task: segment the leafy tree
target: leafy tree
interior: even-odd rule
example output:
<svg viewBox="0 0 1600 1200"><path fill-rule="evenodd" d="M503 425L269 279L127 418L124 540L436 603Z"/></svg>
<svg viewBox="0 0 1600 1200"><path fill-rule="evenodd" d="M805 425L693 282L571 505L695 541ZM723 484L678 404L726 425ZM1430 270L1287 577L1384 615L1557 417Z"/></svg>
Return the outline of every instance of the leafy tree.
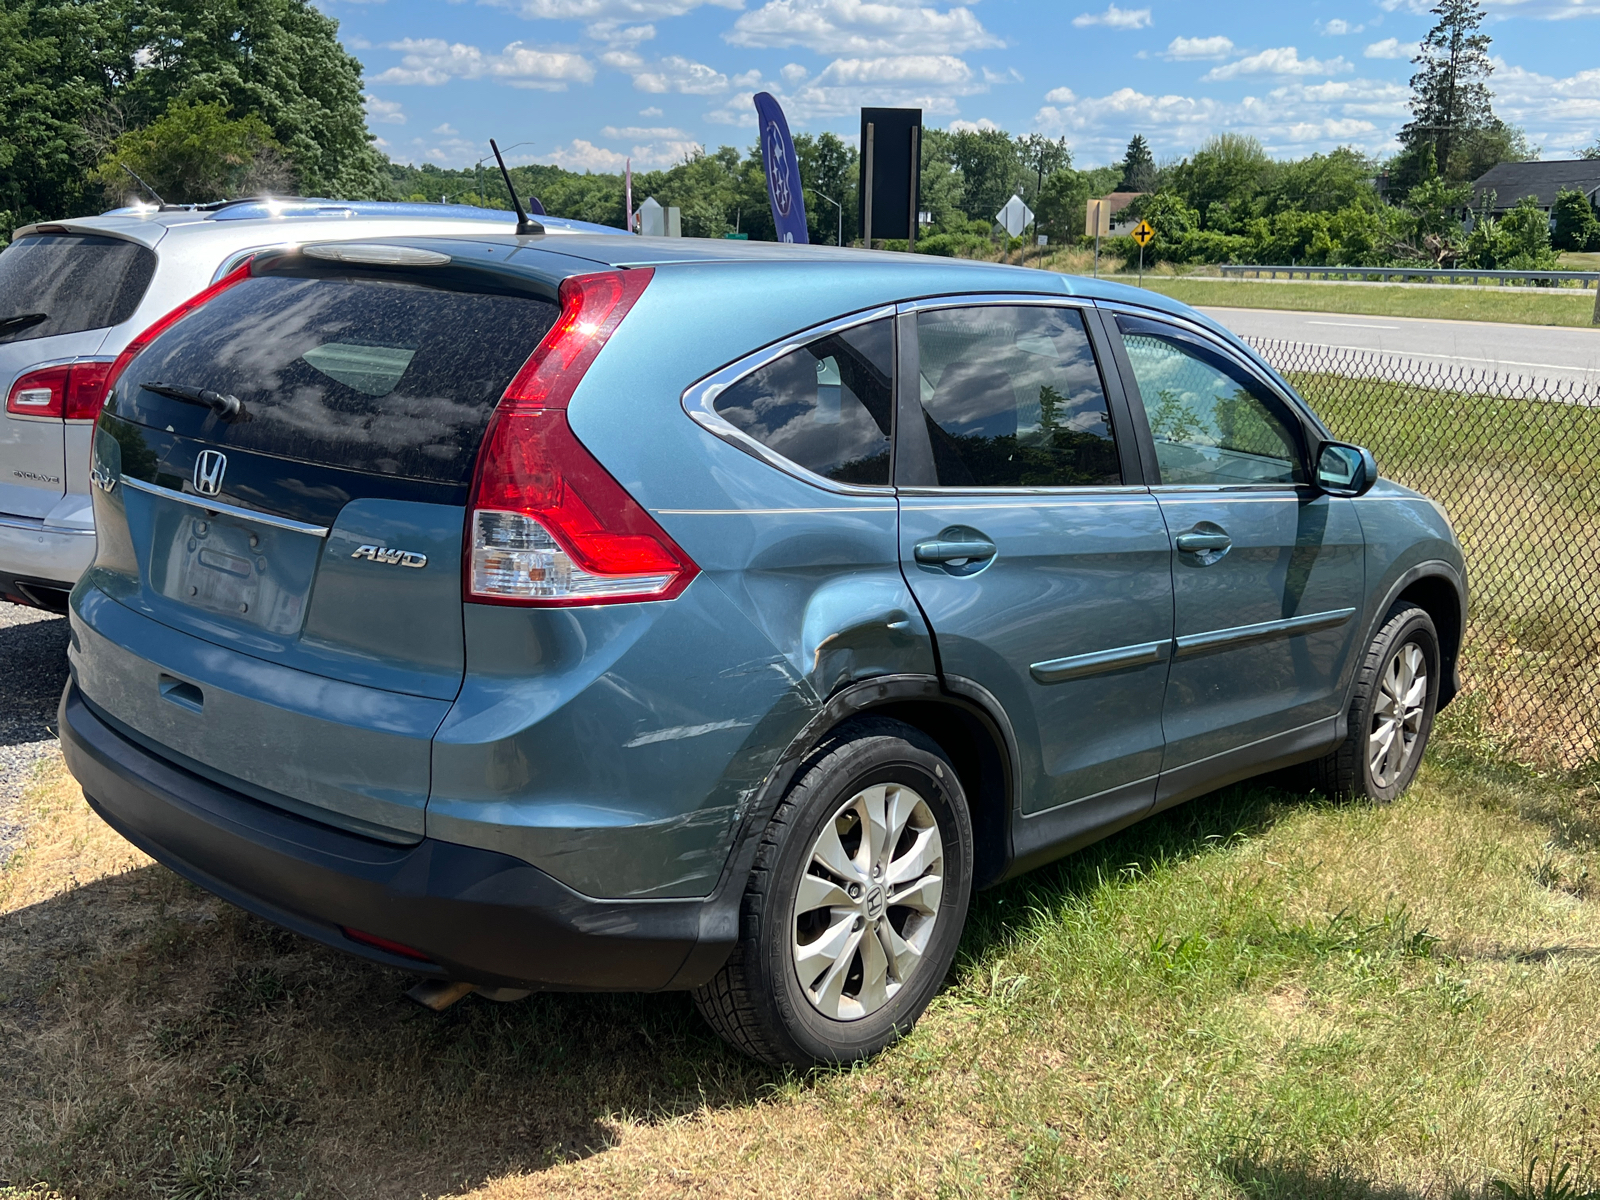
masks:
<svg viewBox="0 0 1600 1200"><path fill-rule="evenodd" d="M1088 177L1083 173L1066 167L1048 175L1039 193L1035 207L1039 232L1049 237L1053 243L1067 242L1084 233L1086 219L1086 203L1090 195Z"/></svg>
<svg viewBox="0 0 1600 1200"><path fill-rule="evenodd" d="M1172 170L1172 187L1185 203L1202 214L1203 227L1228 232L1238 227L1253 214L1254 203L1264 178L1270 170L1270 162L1260 142L1255 137L1227 133L1209 137L1195 153Z"/></svg>
<svg viewBox="0 0 1600 1200"><path fill-rule="evenodd" d="M1469 184L1449 184L1435 173L1408 193L1404 207L1395 219L1397 239L1394 247L1402 258L1430 260L1433 266L1448 266L1458 255L1460 248L1461 223L1458 215L1470 205L1471 189Z"/></svg>
<svg viewBox="0 0 1600 1200"><path fill-rule="evenodd" d="M385 196L381 155L370 145L361 95L361 66L338 42L338 23L305 0L123 0L129 7L130 34L138 41L143 66L127 85L125 105L154 117L175 101L221 104L237 116L258 115L289 154L303 194L353 198Z"/></svg>
<svg viewBox="0 0 1600 1200"><path fill-rule="evenodd" d="M994 216L1014 193L1025 175L1016 144L1008 133L998 130L959 131L950 137L950 157L962 178L963 208L970 218L992 223Z"/></svg>
<svg viewBox="0 0 1600 1200"><path fill-rule="evenodd" d="M1573 189L1560 189L1550 212L1555 221L1551 238L1552 246L1559 251L1573 251L1600 250L1600 220L1586 196L1580 191Z"/></svg>
<svg viewBox="0 0 1600 1200"><path fill-rule="evenodd" d="M1458 142L1446 175L1451 180L1470 182L1479 178L1492 167L1504 162L1528 161L1539 157L1539 149L1530 145L1522 128L1504 123L1496 116L1482 126L1465 132Z"/></svg>
<svg viewBox="0 0 1600 1200"><path fill-rule="evenodd" d="M1488 54L1491 38L1479 31L1484 18L1481 0L1441 0L1431 11L1439 18L1422 42L1412 61L1418 69L1411 79L1413 119L1400 131L1400 141L1413 157L1425 145L1430 146L1438 168L1452 178L1461 178L1451 170L1464 137L1491 124L1495 120L1487 81L1493 69Z"/></svg>
<svg viewBox="0 0 1600 1200"><path fill-rule="evenodd" d="M232 120L220 103L192 105L178 100L152 123L119 136L92 176L112 194L132 194L137 188L122 167L126 163L171 203L208 202L233 196L282 191L292 185L292 173L284 150L262 119L254 114Z"/></svg>
<svg viewBox="0 0 1600 1200"><path fill-rule="evenodd" d="M1154 190L1156 175L1155 163L1147 142L1141 134L1135 134L1129 143L1123 161L1123 175L1118 187L1119 191L1149 192Z"/></svg>
<svg viewBox="0 0 1600 1200"><path fill-rule="evenodd" d="M1587 159L1600 159L1600 139L1597 139L1596 143L1591 146L1583 148L1577 151L1579 157Z"/></svg>
<svg viewBox="0 0 1600 1200"><path fill-rule="evenodd" d="M1372 182L1377 170L1371 159L1351 147L1341 147L1327 154L1314 154L1305 159L1278 165L1263 188L1258 203L1264 216L1287 210L1308 211L1336 211L1355 205L1370 209L1377 209L1378 197Z"/></svg>
<svg viewBox="0 0 1600 1200"><path fill-rule="evenodd" d="M55 0L5 0L0 5L0 209L7 210L2 232L38 218L82 213L97 207L98 191L86 180L84 161L91 158L84 123L105 106L114 89L135 74L133 51L121 14L109 0L81 0L76 4Z"/></svg>
<svg viewBox="0 0 1600 1200"><path fill-rule="evenodd" d="M1508 269L1531 270L1552 269L1557 266L1557 257L1551 246L1548 217L1532 197L1525 197L1512 209L1497 219L1487 214L1488 200L1467 240L1464 256L1465 265L1481 269Z"/></svg>

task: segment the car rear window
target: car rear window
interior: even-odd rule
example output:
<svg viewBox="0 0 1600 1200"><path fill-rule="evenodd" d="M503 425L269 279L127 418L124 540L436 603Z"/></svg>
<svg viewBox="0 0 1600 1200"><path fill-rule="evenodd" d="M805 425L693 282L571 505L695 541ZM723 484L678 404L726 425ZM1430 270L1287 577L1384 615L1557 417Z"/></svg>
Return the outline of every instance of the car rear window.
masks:
<svg viewBox="0 0 1600 1200"><path fill-rule="evenodd" d="M107 409L125 419L223 446L359 471L448 483L466 482L490 414L511 379L557 318L556 301L532 295L452 290L394 279L270 276L252 278L220 294L155 342L126 368ZM145 390L150 382L235 396L244 403L244 419L224 423L208 407Z"/></svg>
<svg viewBox="0 0 1600 1200"><path fill-rule="evenodd" d="M131 318L155 275L156 255L147 247L118 238L95 235L45 234L22 237L0 253L0 344L111 327Z"/></svg>

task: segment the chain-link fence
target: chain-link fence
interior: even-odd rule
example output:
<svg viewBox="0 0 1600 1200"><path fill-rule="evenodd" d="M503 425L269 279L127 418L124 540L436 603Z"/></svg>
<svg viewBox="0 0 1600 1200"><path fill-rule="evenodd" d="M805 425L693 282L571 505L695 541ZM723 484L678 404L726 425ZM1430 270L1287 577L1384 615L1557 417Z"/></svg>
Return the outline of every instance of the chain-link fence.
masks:
<svg viewBox="0 0 1600 1200"><path fill-rule="evenodd" d="M1445 507L1465 549L1471 609L1462 656L1463 694L1457 716L1525 761L1552 767L1576 768L1600 759L1600 404L1600 381L1558 383L1471 371L1386 355L1251 338L1253 346L1290 380L1338 437L1371 448L1384 476L1425 493Z"/></svg>

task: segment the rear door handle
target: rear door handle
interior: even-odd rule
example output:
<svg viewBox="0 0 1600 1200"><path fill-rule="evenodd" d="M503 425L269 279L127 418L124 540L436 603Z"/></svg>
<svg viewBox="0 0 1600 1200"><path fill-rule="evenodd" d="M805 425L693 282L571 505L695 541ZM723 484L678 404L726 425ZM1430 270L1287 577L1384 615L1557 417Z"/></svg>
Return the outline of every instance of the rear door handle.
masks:
<svg viewBox="0 0 1600 1200"><path fill-rule="evenodd" d="M1177 535L1175 539L1176 548L1181 552L1194 553L1225 550L1231 547L1231 538L1226 533L1218 532L1212 533L1190 532Z"/></svg>
<svg viewBox="0 0 1600 1200"><path fill-rule="evenodd" d="M938 564L964 560L981 561L994 557L998 549L992 541L974 539L970 540L933 540L917 543L914 547L914 557L919 563Z"/></svg>

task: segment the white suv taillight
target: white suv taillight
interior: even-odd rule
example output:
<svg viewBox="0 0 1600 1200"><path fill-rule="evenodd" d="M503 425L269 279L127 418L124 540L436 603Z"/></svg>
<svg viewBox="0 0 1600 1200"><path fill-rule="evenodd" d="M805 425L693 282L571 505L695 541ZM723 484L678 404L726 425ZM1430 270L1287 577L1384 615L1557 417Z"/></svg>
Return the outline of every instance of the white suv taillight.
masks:
<svg viewBox="0 0 1600 1200"><path fill-rule="evenodd" d="M563 606L669 599L681 593L699 571L695 563L582 445L568 425L566 406L582 375L653 276L649 268L571 277L560 286L561 313L555 326L534 351L496 408L479 455L472 494L464 576L465 599L479 603Z"/></svg>

